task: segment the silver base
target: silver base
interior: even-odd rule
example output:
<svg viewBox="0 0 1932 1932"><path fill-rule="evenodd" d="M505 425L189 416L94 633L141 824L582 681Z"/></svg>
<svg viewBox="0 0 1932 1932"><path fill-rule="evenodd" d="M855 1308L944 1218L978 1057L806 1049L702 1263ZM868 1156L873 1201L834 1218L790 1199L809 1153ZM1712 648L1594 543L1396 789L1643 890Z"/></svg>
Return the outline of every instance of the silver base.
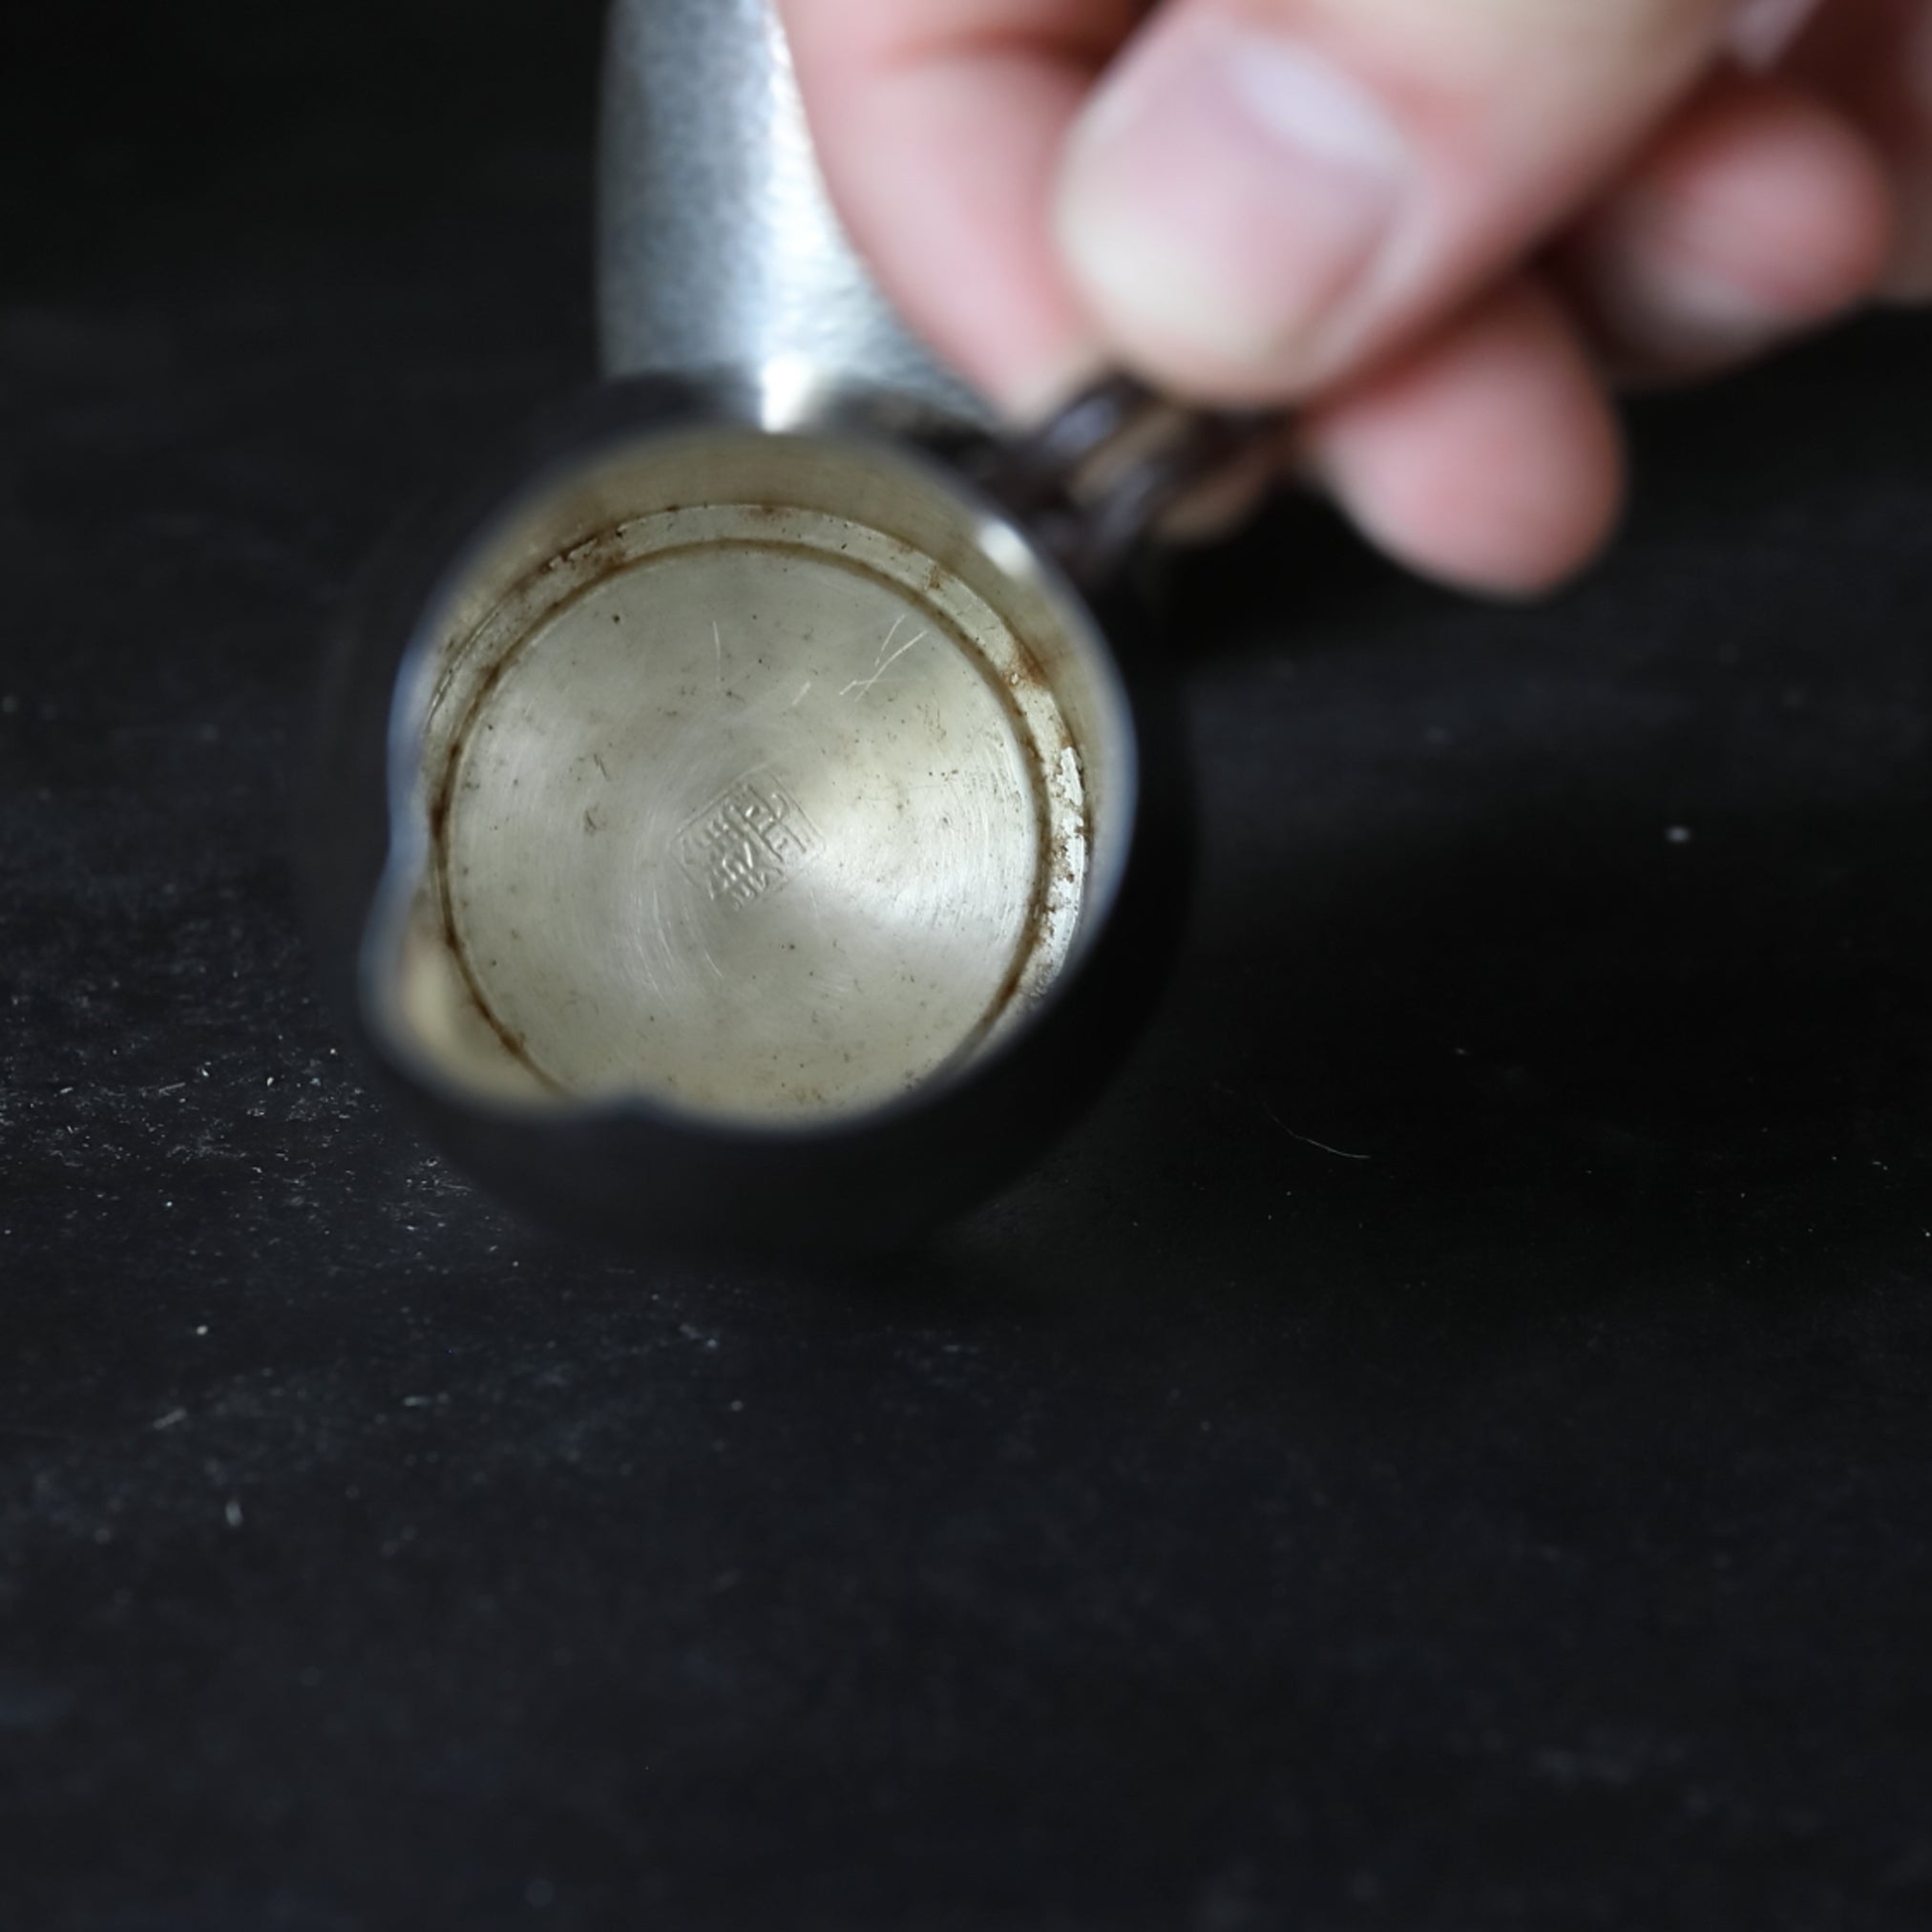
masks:
<svg viewBox="0 0 1932 1932"><path fill-rule="evenodd" d="M1027 1024L1103 914L1127 853L1135 795L1133 735L1111 659L1084 606L1014 526L937 464L867 435L868 403L850 391L777 435L760 426L763 399L720 385L709 426L669 422L544 474L473 543L420 633L408 757L410 828L385 893L370 986L410 1050L457 1088L541 1109L624 1100L715 1123L794 1129L878 1109L954 1075Z"/></svg>

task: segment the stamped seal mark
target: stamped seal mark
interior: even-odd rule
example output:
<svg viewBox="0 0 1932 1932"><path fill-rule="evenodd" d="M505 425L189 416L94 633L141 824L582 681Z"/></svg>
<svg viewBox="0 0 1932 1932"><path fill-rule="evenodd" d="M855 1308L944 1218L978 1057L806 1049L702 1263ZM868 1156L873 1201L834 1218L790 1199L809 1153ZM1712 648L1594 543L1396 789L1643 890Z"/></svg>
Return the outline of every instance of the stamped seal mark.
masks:
<svg viewBox="0 0 1932 1932"><path fill-rule="evenodd" d="M748 908L785 884L799 865L821 849L822 839L795 799L769 774L754 774L737 781L689 822L677 836L674 850L685 872L714 901L738 909Z"/></svg>

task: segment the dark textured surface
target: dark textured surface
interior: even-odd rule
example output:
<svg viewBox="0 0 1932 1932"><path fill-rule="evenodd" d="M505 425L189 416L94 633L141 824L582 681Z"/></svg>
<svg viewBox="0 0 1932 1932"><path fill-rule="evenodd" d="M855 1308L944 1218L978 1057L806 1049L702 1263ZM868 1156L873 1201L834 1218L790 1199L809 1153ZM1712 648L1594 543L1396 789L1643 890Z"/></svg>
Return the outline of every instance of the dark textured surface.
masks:
<svg viewBox="0 0 1932 1932"><path fill-rule="evenodd" d="M583 8L472 10L346 9L317 25L213 7L130 48L138 98L26 213L0 331L0 1925L114 1932L526 1925L845 1928L1913 1927L1932 1921L1932 1010L1925 856L1932 827L1932 337L1878 326L1641 421L1642 512L1610 566L1551 608L1502 616L1399 583L1310 514L1288 513L1188 579L1180 632L1206 779L1203 890L1182 976L1147 1048L1091 1124L1023 1187L887 1281L636 1270L513 1226L385 1120L312 1007L284 871L285 813L319 638L361 555L448 454L587 368ZM82 96L82 9L39 32L23 147Z"/></svg>

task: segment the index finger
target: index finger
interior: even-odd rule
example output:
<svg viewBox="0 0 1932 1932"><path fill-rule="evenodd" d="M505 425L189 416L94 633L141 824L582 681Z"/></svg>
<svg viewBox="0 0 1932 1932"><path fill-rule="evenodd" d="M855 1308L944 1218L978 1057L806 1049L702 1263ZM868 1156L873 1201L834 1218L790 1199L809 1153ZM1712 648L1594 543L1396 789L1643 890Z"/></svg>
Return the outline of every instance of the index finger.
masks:
<svg viewBox="0 0 1932 1932"><path fill-rule="evenodd" d="M780 0L815 141L840 216L906 319L966 374L1016 413L1031 413L1062 394L1097 367L1102 353L1094 326L1065 276L1048 225L1052 188L1066 133L1098 75L1145 10L1128 0Z"/></svg>

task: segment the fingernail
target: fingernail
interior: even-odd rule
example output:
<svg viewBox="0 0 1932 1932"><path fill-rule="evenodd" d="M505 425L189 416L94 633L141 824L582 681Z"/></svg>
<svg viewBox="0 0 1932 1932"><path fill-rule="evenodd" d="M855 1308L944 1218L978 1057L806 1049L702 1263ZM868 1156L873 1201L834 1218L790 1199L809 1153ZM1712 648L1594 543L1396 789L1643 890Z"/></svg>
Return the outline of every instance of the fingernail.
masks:
<svg viewBox="0 0 1932 1932"><path fill-rule="evenodd" d="M1730 30L1731 50L1742 65L1762 71L1774 65L1799 36L1816 10L1820 0L1741 0Z"/></svg>
<svg viewBox="0 0 1932 1932"><path fill-rule="evenodd" d="M1412 166L1403 135L1364 86L1303 43L1213 19L1178 23L1104 88L1074 133L1060 186L1060 235L1071 267L1102 319L1134 349L1211 366L1205 374L1292 383L1318 360L1337 314L1363 284L1397 224Z"/></svg>

